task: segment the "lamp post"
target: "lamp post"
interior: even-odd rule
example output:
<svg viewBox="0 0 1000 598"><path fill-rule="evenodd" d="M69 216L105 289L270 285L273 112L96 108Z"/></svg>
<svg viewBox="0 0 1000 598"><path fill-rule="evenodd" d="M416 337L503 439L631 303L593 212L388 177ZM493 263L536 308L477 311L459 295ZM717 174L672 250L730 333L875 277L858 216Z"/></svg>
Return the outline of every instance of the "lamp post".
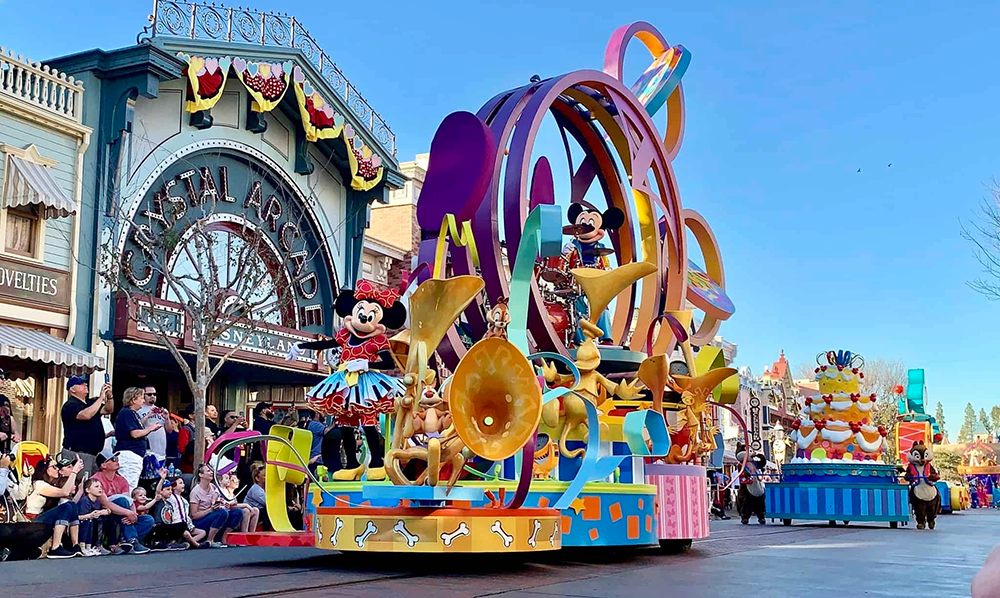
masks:
<svg viewBox="0 0 1000 598"><path fill-rule="evenodd" d="M784 433L784 429L780 422L777 422L772 429L773 441L772 445L774 450L772 452L774 456L774 460L780 472L785 457L786 449Z"/></svg>

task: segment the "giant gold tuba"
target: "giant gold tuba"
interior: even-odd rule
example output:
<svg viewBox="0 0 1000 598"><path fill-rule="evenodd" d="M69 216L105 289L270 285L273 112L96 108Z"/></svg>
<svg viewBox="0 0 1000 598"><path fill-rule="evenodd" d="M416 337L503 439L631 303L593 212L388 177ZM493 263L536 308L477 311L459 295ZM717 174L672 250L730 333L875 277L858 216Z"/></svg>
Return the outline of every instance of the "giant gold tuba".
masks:
<svg viewBox="0 0 1000 598"><path fill-rule="evenodd" d="M408 445L415 432L412 424L420 409L424 387L432 379L428 374L428 359L461 313L484 287L483 279L473 276L460 276L447 279L429 279L421 283L410 298L411 329L395 336L389 344L394 358L405 371L404 383L407 387L405 395L397 399L392 437L385 458L388 478L396 485L437 484L442 461L453 465L453 485L461 471L464 461L460 439L453 429L446 430L440 438L430 438L426 447ZM401 471L407 462L414 459L425 461L429 467L414 481L409 480Z"/></svg>

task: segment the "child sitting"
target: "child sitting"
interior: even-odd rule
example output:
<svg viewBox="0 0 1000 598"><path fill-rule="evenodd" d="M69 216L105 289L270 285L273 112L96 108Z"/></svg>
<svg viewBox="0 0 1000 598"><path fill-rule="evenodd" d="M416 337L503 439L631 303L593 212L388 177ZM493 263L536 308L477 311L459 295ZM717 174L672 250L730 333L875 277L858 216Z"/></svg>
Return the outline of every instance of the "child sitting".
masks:
<svg viewBox="0 0 1000 598"><path fill-rule="evenodd" d="M200 543L206 536L208 532L196 528L190 516L190 506L188 501L182 497L186 486L182 477L177 479L164 481L161 492L165 504L161 512L162 520L168 523L182 523L186 527L181 537L193 548L210 548L210 542Z"/></svg>
<svg viewBox="0 0 1000 598"><path fill-rule="evenodd" d="M251 531L256 531L260 512L258 508L245 503L237 503L234 508L243 510L243 515L240 526L240 531L244 533ZM236 500L237 489L239 485L239 481L236 475L224 474L220 479L220 485L223 490L223 497L227 500Z"/></svg>
<svg viewBox="0 0 1000 598"><path fill-rule="evenodd" d="M150 514L150 511L153 507L160 499L158 491L152 500L147 500L147 493L145 488L141 487L137 487L132 490L131 497L136 507L136 511L139 515ZM160 485L158 484L157 488L159 489Z"/></svg>
<svg viewBox="0 0 1000 598"><path fill-rule="evenodd" d="M79 518L80 523L79 532L79 537L82 554L86 557L108 555L109 551L100 546L100 531L102 527L107 528L107 521L106 516L110 515L110 510L102 508L100 500L104 493L101 483L97 478L90 478L83 484L83 493L78 500Z"/></svg>

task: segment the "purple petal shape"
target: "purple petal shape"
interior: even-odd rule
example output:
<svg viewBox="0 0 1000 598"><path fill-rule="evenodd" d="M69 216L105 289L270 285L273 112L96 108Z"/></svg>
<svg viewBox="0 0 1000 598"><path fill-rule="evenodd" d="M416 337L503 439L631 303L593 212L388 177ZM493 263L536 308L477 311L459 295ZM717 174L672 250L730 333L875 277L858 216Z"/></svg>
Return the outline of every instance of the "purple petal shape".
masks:
<svg viewBox="0 0 1000 598"><path fill-rule="evenodd" d="M421 228L431 231L439 230L445 215L451 213L460 221L470 220L482 202L491 179L492 165L496 156L496 147L493 134L476 115L468 112L455 112L444 118L435 135L430 146L430 159L422 193L425 198L434 198L434 201L422 201L417 203L417 217Z"/></svg>

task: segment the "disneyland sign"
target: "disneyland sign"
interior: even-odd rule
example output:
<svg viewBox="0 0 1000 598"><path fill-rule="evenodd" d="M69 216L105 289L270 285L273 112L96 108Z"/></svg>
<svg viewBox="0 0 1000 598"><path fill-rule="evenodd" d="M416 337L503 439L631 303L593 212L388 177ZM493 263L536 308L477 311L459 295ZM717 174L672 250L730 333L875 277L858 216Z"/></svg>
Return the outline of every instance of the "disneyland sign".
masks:
<svg viewBox="0 0 1000 598"><path fill-rule="evenodd" d="M302 350L294 361L286 361L285 357L294 344L318 340L319 336L261 323L234 322L213 342L212 355L217 356L236 349L233 358L290 369L316 371L322 361L316 351ZM160 344L167 339L182 351L193 351L196 347L191 335L189 318L180 305L176 303L134 295L130 298L123 294L117 297L116 313L127 314L131 306L137 317L120 316L116 320L114 335L118 339Z"/></svg>

